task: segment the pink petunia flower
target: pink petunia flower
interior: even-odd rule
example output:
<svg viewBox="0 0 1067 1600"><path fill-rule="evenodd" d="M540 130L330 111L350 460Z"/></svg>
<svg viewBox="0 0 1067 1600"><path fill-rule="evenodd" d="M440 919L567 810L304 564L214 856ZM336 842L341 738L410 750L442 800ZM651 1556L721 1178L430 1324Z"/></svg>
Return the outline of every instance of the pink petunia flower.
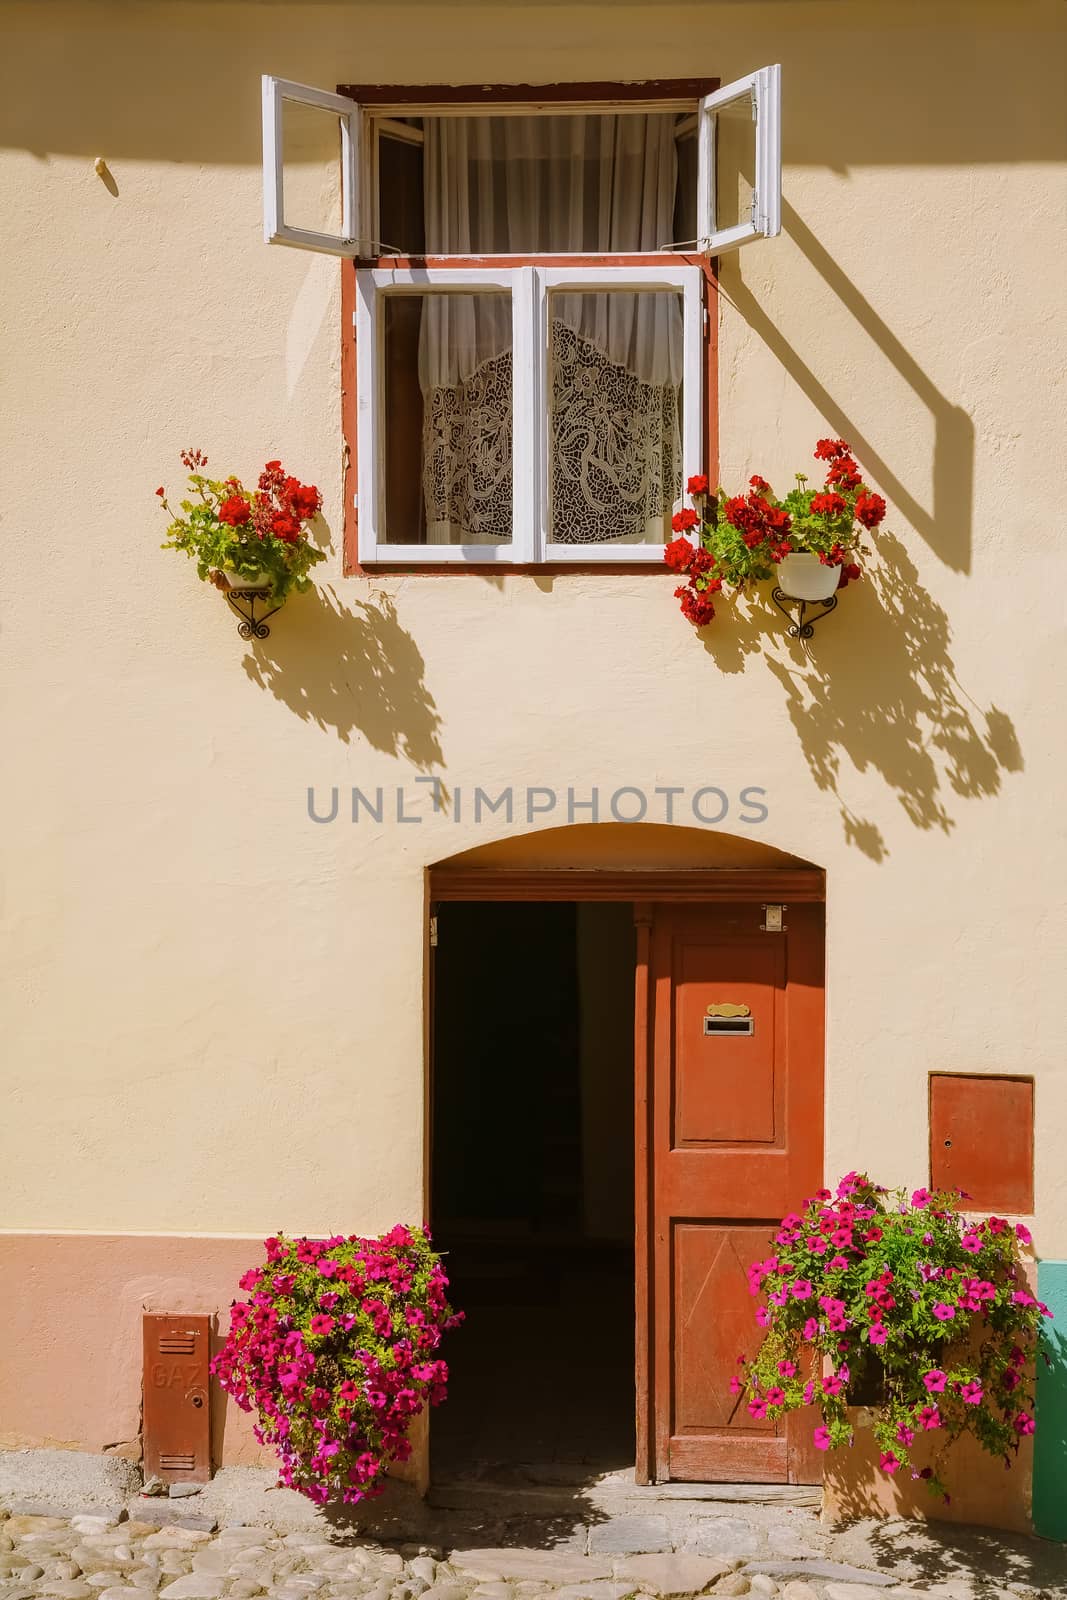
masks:
<svg viewBox="0 0 1067 1600"><path fill-rule="evenodd" d="M946 1321L954 1319L955 1315L955 1308L943 1302L939 1302L934 1304L932 1311L934 1317L941 1321Z"/></svg>
<svg viewBox="0 0 1067 1600"><path fill-rule="evenodd" d="M923 1375L923 1382L929 1393L939 1393L944 1391L946 1386L946 1374L939 1369L931 1369Z"/></svg>
<svg viewBox="0 0 1067 1600"><path fill-rule="evenodd" d="M912 1206L918 1209L923 1209L928 1206L932 1197L929 1191L924 1188L920 1188L912 1192L911 1200Z"/></svg>
<svg viewBox="0 0 1067 1600"><path fill-rule="evenodd" d="M335 1324L331 1316L323 1314L317 1314L311 1317L310 1326L310 1333L315 1336L324 1336L332 1332Z"/></svg>
<svg viewBox="0 0 1067 1600"><path fill-rule="evenodd" d="M875 1323L870 1327L869 1334L869 1342L873 1345L884 1345L887 1341L888 1335L883 1325L879 1323Z"/></svg>
<svg viewBox="0 0 1067 1600"><path fill-rule="evenodd" d="M749 1401L747 1409L753 1418L759 1420L765 1418L766 1414L766 1404L764 1400L758 1397Z"/></svg>
<svg viewBox="0 0 1067 1600"><path fill-rule="evenodd" d="M915 1435L914 1431L905 1424L901 1424L896 1431L896 1438L899 1443L906 1448L910 1447L914 1441Z"/></svg>
<svg viewBox="0 0 1067 1600"><path fill-rule="evenodd" d="M880 1454L879 1464L880 1469L890 1475L894 1474L899 1468L901 1464L897 1456L891 1450Z"/></svg>
<svg viewBox="0 0 1067 1600"><path fill-rule="evenodd" d="M843 1270L848 1268L849 1264L847 1258L839 1254L833 1257L828 1264L830 1270Z"/></svg>
<svg viewBox="0 0 1067 1600"><path fill-rule="evenodd" d="M810 1341L815 1338L819 1330L818 1320L813 1317L806 1319L802 1332L804 1339Z"/></svg>
<svg viewBox="0 0 1067 1600"><path fill-rule="evenodd" d="M1021 1306L1026 1307L1037 1306L1037 1301L1033 1296L1026 1291L1016 1291L1011 1295L1012 1303Z"/></svg>
<svg viewBox="0 0 1067 1600"><path fill-rule="evenodd" d="M824 1426L819 1426L814 1429L813 1441L816 1448L821 1451L828 1451L831 1447L831 1437L828 1429Z"/></svg>
<svg viewBox="0 0 1067 1600"><path fill-rule="evenodd" d="M732 1394L740 1394L744 1390L744 1385L741 1379L735 1374L729 1379L729 1389Z"/></svg>
<svg viewBox="0 0 1067 1600"><path fill-rule="evenodd" d="M801 1300L810 1298L813 1291L813 1287L810 1281L806 1279L798 1279L791 1284L789 1292L796 1299Z"/></svg>
<svg viewBox="0 0 1067 1600"><path fill-rule="evenodd" d="M777 1369L780 1376L786 1378L791 1378L795 1376L797 1371L796 1364L789 1360L783 1360L778 1363Z"/></svg>
<svg viewBox="0 0 1067 1600"><path fill-rule="evenodd" d="M1023 1245L1027 1246L1031 1245L1033 1241L1031 1232L1024 1224L1018 1223L1015 1228L1015 1232L1018 1239Z"/></svg>
<svg viewBox="0 0 1067 1600"><path fill-rule="evenodd" d="M767 1328L770 1324L771 1318L770 1313L766 1307L758 1307L755 1314L757 1323L762 1327Z"/></svg>
<svg viewBox="0 0 1067 1600"><path fill-rule="evenodd" d="M783 1404L786 1397L784 1392L779 1386L771 1386L766 1392L766 1401L768 1405L777 1406Z"/></svg>
<svg viewBox="0 0 1067 1600"><path fill-rule="evenodd" d="M928 1405L921 1408L917 1414L917 1419L925 1431L937 1430L941 1425L940 1411L936 1405Z"/></svg>
<svg viewBox="0 0 1067 1600"><path fill-rule="evenodd" d="M1034 1418L1027 1411L1020 1411L1016 1416L1013 1422L1014 1429L1021 1436L1033 1435L1035 1429Z"/></svg>
<svg viewBox="0 0 1067 1600"><path fill-rule="evenodd" d="M958 1393L965 1404L974 1405L979 1405L983 1397L983 1390L981 1384L976 1381L960 1385Z"/></svg>

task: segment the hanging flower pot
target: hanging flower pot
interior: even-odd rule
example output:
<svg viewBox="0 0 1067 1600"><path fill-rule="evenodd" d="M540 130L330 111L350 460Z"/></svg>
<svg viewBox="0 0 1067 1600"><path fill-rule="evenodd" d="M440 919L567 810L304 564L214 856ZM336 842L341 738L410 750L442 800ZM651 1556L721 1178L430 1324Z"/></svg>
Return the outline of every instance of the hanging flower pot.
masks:
<svg viewBox="0 0 1067 1600"><path fill-rule="evenodd" d="M796 474L796 486L779 498L763 476L752 474L747 493L728 495L725 489L710 490L706 474L689 478L686 490L695 505L677 511L672 518L673 539L664 550L667 567L687 581L675 591L684 617L697 628L704 628L716 615L712 597L724 591L738 595L752 594L760 583L774 582L770 600L790 621L790 637L811 639L815 623L835 609L837 593L862 575L858 557L868 551L862 540L883 522L886 501L867 487L847 442L835 438L817 442L813 458L827 464L824 488L809 488L805 474ZM810 616L805 613L811 605L824 607Z"/></svg>
<svg viewBox="0 0 1067 1600"><path fill-rule="evenodd" d="M310 587L310 570L326 557L310 540L310 527L323 502L319 490L287 474L278 459L268 462L259 476L256 489L247 491L234 475L221 480L206 477L207 458L201 450L185 450L180 457L189 472L187 497L173 510L162 486L155 491L170 521L164 547L180 550L195 560L199 577L221 591L238 618L241 637L261 639L269 636L265 618L273 615L293 592L302 593ZM264 614L257 615L257 606L270 606Z"/></svg>
<svg viewBox="0 0 1067 1600"><path fill-rule="evenodd" d="M842 570L840 566L824 564L817 555L806 551L796 551L785 555L777 564L778 584L786 596L810 603L822 602L830 598L838 588Z"/></svg>
<svg viewBox="0 0 1067 1600"><path fill-rule="evenodd" d="M239 591L270 587L270 579L263 571L254 571L241 573L231 570L226 570L222 573L231 591Z"/></svg>

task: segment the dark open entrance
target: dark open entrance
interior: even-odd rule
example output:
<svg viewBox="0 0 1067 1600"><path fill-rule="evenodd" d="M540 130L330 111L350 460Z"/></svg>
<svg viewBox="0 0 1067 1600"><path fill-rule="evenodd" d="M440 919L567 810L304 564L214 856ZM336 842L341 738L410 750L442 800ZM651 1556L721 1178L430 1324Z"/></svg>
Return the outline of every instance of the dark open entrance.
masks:
<svg viewBox="0 0 1067 1600"><path fill-rule="evenodd" d="M449 903L438 906L434 977L431 1218L466 1324L450 1341L450 1398L432 1420L432 1471L437 1481L497 1467L536 1463L602 1471L632 1465L635 1459L633 1038L635 943L632 906L625 903Z"/></svg>

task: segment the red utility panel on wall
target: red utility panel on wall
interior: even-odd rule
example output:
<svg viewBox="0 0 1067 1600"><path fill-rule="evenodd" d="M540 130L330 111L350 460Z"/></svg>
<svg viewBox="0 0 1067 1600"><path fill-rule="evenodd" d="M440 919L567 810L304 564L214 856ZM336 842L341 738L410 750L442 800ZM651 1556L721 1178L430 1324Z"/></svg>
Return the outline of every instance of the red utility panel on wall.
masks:
<svg viewBox="0 0 1067 1600"><path fill-rule="evenodd" d="M143 1323L143 1419L145 1479L154 1475L164 1482L207 1482L211 1478L209 1376L210 1316L203 1315L144 1314Z"/></svg>
<svg viewBox="0 0 1067 1600"><path fill-rule="evenodd" d="M1033 1143L1034 1091L1033 1080L985 1075L930 1074L930 1157L931 1189L940 1190L962 1189L975 1208L1026 1214L1033 1213Z"/></svg>

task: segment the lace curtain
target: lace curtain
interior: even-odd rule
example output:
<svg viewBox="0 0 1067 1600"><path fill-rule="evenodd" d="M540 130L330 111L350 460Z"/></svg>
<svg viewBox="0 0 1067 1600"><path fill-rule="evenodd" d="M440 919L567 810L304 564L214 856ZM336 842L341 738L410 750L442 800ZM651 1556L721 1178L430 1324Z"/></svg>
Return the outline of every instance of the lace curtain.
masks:
<svg viewBox="0 0 1067 1600"><path fill-rule="evenodd" d="M671 237L677 174L673 119L669 114L430 118L425 123L425 231L429 254L635 253L655 250ZM682 313L676 296L662 293L566 293L550 298L550 446L551 538L564 543L659 541L679 488ZM423 480L428 542L499 543L511 538L512 467L511 462L512 364L510 298L502 295L427 295L420 334L420 382L424 399Z"/></svg>

